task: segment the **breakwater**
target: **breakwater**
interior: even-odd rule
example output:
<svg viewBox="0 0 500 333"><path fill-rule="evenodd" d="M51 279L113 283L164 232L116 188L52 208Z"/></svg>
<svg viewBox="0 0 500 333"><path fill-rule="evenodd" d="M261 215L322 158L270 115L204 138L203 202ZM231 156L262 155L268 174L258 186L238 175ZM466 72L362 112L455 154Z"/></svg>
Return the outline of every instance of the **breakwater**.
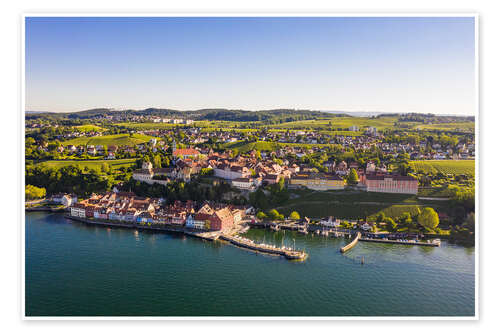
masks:
<svg viewBox="0 0 500 333"><path fill-rule="evenodd" d="M361 238L358 240L366 242L385 243L393 244L408 245L430 246L435 247L439 247L441 242L437 239L431 242L427 242L411 240L401 240L379 239L365 238Z"/></svg>
<svg viewBox="0 0 500 333"><path fill-rule="evenodd" d="M340 252L343 253L344 253L351 249L356 245L358 241L361 237L361 233L359 231L356 235L356 236L353 241L340 249Z"/></svg>
<svg viewBox="0 0 500 333"><path fill-rule="evenodd" d="M259 244L249 239L238 236L233 236L222 234L219 238L227 241L236 246L264 253L283 256L288 259L293 260L304 260L307 258L307 254L303 251L297 251L290 248L284 248L286 247L279 248L272 245L264 244Z"/></svg>

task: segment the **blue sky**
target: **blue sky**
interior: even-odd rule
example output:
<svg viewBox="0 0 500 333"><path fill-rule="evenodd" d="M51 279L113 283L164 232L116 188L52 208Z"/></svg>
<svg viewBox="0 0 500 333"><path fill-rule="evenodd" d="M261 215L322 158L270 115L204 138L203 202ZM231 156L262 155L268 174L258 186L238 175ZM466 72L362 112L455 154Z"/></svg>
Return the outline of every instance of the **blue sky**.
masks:
<svg viewBox="0 0 500 333"><path fill-rule="evenodd" d="M118 109L156 107L186 110L215 107L254 110L285 108L327 110L475 114L474 18L431 17L379 18L272 17L204 18L200 17L176 18L124 18L34 17L26 19L26 111L76 111L99 107L109 107Z"/></svg>

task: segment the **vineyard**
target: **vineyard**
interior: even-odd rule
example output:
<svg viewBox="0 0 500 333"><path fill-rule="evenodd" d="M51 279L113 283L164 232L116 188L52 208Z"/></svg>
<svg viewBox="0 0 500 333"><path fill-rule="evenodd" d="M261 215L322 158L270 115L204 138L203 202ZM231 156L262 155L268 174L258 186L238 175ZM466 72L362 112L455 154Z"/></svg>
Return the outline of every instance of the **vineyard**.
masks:
<svg viewBox="0 0 500 333"><path fill-rule="evenodd" d="M440 172L446 175L447 174L458 175L463 174L473 176L475 175L475 160L426 160L424 161L411 161L410 163L417 173L432 174L436 174Z"/></svg>

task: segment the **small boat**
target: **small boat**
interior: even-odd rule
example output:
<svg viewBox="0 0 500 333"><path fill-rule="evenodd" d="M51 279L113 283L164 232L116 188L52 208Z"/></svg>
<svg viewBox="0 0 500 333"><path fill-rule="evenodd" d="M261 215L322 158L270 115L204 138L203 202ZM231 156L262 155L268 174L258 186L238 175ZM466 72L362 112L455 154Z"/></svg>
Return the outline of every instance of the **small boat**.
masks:
<svg viewBox="0 0 500 333"><path fill-rule="evenodd" d="M274 231L279 231L280 229L280 228L278 224L275 224L271 225L270 229Z"/></svg>

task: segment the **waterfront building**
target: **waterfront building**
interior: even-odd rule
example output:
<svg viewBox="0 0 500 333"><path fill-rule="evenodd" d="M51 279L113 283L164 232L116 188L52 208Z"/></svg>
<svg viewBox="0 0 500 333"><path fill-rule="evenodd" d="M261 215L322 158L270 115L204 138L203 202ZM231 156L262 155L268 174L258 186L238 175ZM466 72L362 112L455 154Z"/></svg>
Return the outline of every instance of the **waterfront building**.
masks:
<svg viewBox="0 0 500 333"><path fill-rule="evenodd" d="M86 216L86 207L84 204L74 203L70 209L70 212L71 216L83 218L87 217Z"/></svg>
<svg viewBox="0 0 500 333"><path fill-rule="evenodd" d="M340 225L340 220L338 219L336 219L331 216L330 216L328 220L321 220L320 223L322 226L329 227L339 227Z"/></svg>

